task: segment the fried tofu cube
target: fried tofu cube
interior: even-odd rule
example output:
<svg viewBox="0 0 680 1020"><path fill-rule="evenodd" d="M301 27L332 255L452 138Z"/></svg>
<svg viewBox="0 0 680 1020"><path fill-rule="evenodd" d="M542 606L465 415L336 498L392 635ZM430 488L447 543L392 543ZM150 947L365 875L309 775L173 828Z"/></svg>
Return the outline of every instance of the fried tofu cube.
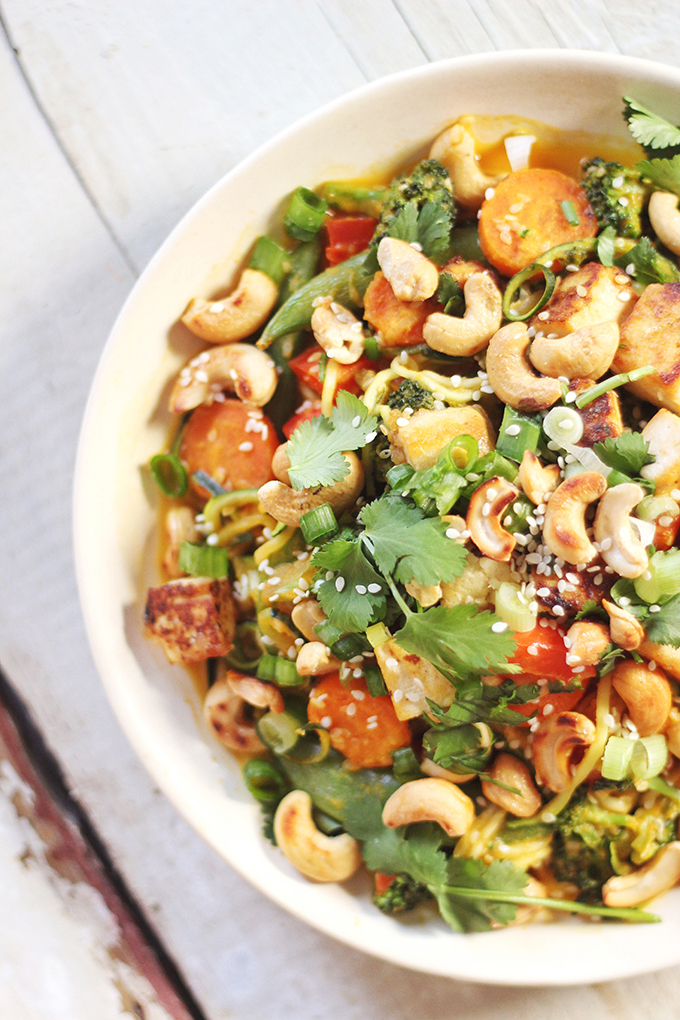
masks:
<svg viewBox="0 0 680 1020"><path fill-rule="evenodd" d="M628 389L645 400L680 414L680 283L666 283L647 286L630 316L621 326L619 347L612 363L612 372L624 373L649 365L655 368L655 372L627 385Z"/></svg>
<svg viewBox="0 0 680 1020"><path fill-rule="evenodd" d="M170 663L192 664L209 658L227 654L233 646L236 620L236 612L229 581L203 577L179 578L161 586L149 589L145 611L145 628L148 636L162 646Z"/></svg>
<svg viewBox="0 0 680 1020"><path fill-rule="evenodd" d="M596 442L602 442L611 437L615 438L622 434L623 428L619 396L615 391L609 391L592 401L580 410L584 428L583 435L578 445L592 448ZM569 381L569 390L579 395L596 385L596 380L577 378Z"/></svg>
<svg viewBox="0 0 680 1020"><path fill-rule="evenodd" d="M486 413L481 408L472 406L450 407L440 410L419 410L403 425L395 424L400 418L399 412L392 412L391 429L390 437L393 444L402 449L409 462L416 470L433 466L441 450L454 438L464 434L473 436L478 442L480 455L491 451L495 445L495 433Z"/></svg>
<svg viewBox="0 0 680 1020"><path fill-rule="evenodd" d="M628 277L620 268L606 267L596 262L589 262L580 267L577 271L566 275L558 284L551 299L541 311L533 317L530 324L538 331L563 336L584 327L610 321L620 325L632 312L638 298L630 286Z"/></svg>
<svg viewBox="0 0 680 1020"><path fill-rule="evenodd" d="M389 640L375 648L376 659L385 683L391 696L397 718L401 721L416 717L428 711L427 698L445 708L453 702L455 695L455 688L431 663L415 654L407 652L393 641Z"/></svg>
<svg viewBox="0 0 680 1020"><path fill-rule="evenodd" d="M654 462L641 468L641 476L656 483L656 495L665 495L676 489L680 489L680 416L664 408L656 413L642 431L642 436L649 444L649 453L656 458Z"/></svg>

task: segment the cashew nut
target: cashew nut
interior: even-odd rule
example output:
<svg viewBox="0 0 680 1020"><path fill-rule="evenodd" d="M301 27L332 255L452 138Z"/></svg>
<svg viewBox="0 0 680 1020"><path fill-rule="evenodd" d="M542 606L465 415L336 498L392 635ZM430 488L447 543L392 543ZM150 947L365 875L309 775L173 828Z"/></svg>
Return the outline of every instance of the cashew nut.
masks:
<svg viewBox="0 0 680 1020"><path fill-rule="evenodd" d="M664 845L646 865L626 875L614 876L605 883L602 890L603 902L610 907L633 907L646 902L674 887L680 879L680 841L675 841Z"/></svg>
<svg viewBox="0 0 680 1020"><path fill-rule="evenodd" d="M487 350L486 363L489 384L500 399L515 409L528 412L533 412L550 407L561 398L561 385L557 379L536 376L532 371L527 359L527 352L531 343L527 326L520 322L508 324L497 331L491 339Z"/></svg>
<svg viewBox="0 0 680 1020"><path fill-rule="evenodd" d="M676 255L680 255L680 212L678 208L678 196L669 192L657 191L650 196L648 208L649 219L656 235L663 244Z"/></svg>
<svg viewBox="0 0 680 1020"><path fill-rule="evenodd" d="M602 605L610 619L610 630L611 640L625 650L632 651L636 650L644 640L645 632L640 622L629 612L607 599L602 599Z"/></svg>
<svg viewBox="0 0 680 1020"><path fill-rule="evenodd" d="M429 585L424 585L414 579L404 585L408 593L412 596L421 607L426 608L433 606L442 599L442 588L441 584Z"/></svg>
<svg viewBox="0 0 680 1020"><path fill-rule="evenodd" d="M601 656L610 643L610 632L606 625L602 623L589 621L576 621L569 629L566 636L565 644L568 650L566 660L570 666L588 666L598 664Z"/></svg>
<svg viewBox="0 0 680 1020"><path fill-rule="evenodd" d="M607 487L606 479L598 472L584 472L563 481L553 493L547 506L543 531L543 540L553 555L560 557L570 564L589 563L597 556L597 550L588 537L586 529L585 514L587 506L602 496Z"/></svg>
<svg viewBox="0 0 680 1020"><path fill-rule="evenodd" d="M344 453L350 465L349 473L341 480L332 485L313 489L295 490L281 481L270 481L259 489L258 498L263 509L278 521L290 526L299 527L300 518L310 510L328 502L337 516L353 505L363 489L364 479L363 468L360 461L352 451Z"/></svg>
<svg viewBox="0 0 680 1020"><path fill-rule="evenodd" d="M318 624L322 623L326 620L326 616L316 599L310 598L299 603L293 607L291 614L292 623L308 642L314 642L318 640L318 636L314 628Z"/></svg>
<svg viewBox="0 0 680 1020"><path fill-rule="evenodd" d="M316 639L301 646L296 661L297 672L302 676L315 676L338 670L341 664L335 657L329 653L324 643Z"/></svg>
<svg viewBox="0 0 680 1020"><path fill-rule="evenodd" d="M641 486L634 483L625 483L609 488L601 498L594 521L594 535L601 548L602 559L621 577L636 578L648 569L648 555L637 531L630 518L630 512L644 497L645 493Z"/></svg>
<svg viewBox="0 0 680 1020"><path fill-rule="evenodd" d="M351 312L328 297L321 302L314 310L311 321L311 327L317 341L330 358L341 364L352 364L359 360L364 351L364 337L362 324Z"/></svg>
<svg viewBox="0 0 680 1020"><path fill-rule="evenodd" d="M430 150L429 158L438 160L448 169L454 189L456 200L470 212L478 211L485 197L486 189L495 187L505 175L491 176L484 174L480 169L475 156L475 143L473 135L460 124L454 124L437 137Z"/></svg>
<svg viewBox="0 0 680 1020"><path fill-rule="evenodd" d="M588 748L595 738L595 725L587 716L576 712L562 712L542 719L533 737L533 747L536 776L540 783L557 794L568 788L572 778L571 757L576 748Z"/></svg>
<svg viewBox="0 0 680 1020"><path fill-rule="evenodd" d="M346 833L330 837L320 832L314 823L312 815L312 800L307 792L300 790L293 790L282 799L277 808L274 819L274 832L278 846L288 861L305 876L319 882L340 882L349 878L359 867L361 858L358 841Z"/></svg>
<svg viewBox="0 0 680 1020"><path fill-rule="evenodd" d="M215 301L207 301L197 298L192 299L181 320L194 334L209 342L223 344L238 341L251 335L266 322L276 303L279 292L278 287L268 275L258 270L246 269L241 275L237 288L228 298Z"/></svg>
<svg viewBox="0 0 680 1020"><path fill-rule="evenodd" d="M491 767L487 770L492 779L507 786L516 788L520 793L514 793L486 780L482 781L482 791L486 799L512 814L524 818L536 815L542 804L542 799L533 781L528 766L510 753L501 753L496 756Z"/></svg>
<svg viewBox="0 0 680 1020"><path fill-rule="evenodd" d="M631 720L641 737L647 736L660 732L667 721L672 705L672 694L670 684L664 671L658 667L652 671L646 663L638 663L632 660L624 660L617 663L612 674L612 685L625 703Z"/></svg>
<svg viewBox="0 0 680 1020"><path fill-rule="evenodd" d="M379 244L377 252L378 263L398 300L409 302L421 301L431 297L436 292L439 281L439 273L437 268L431 261L405 241L396 238L384 237Z"/></svg>
<svg viewBox="0 0 680 1020"><path fill-rule="evenodd" d="M176 578L182 576L179 566L179 554L181 546L184 541L194 543L198 541L199 536L195 523L193 510L186 506L170 507L165 516L165 530L167 543L163 559L163 568L169 577Z"/></svg>
<svg viewBox="0 0 680 1020"><path fill-rule="evenodd" d="M385 803L382 816L383 822L389 829L418 822L431 821L438 823L450 837L461 836L471 825L475 816L474 802L454 784L446 780L428 777L407 782L396 790Z"/></svg>
<svg viewBox="0 0 680 1020"><path fill-rule="evenodd" d="M234 670L226 670L225 678L232 691L250 705L260 708L267 708L276 714L283 712L285 706L281 692L271 684L262 681Z"/></svg>
<svg viewBox="0 0 680 1020"><path fill-rule="evenodd" d="M464 292L466 308L463 317L458 317L438 312L430 313L423 327L423 339L432 349L449 355L465 357L470 356L482 350L500 327L502 320L502 294L492 278L487 272L476 272L469 277L464 286Z"/></svg>
<svg viewBox="0 0 680 1020"><path fill-rule="evenodd" d="M503 562L509 560L516 545L516 539L501 525L501 519L506 508L519 494L519 490L510 482L499 475L488 480L476 489L470 500L467 514L466 525L475 544L483 554L491 559Z"/></svg>
<svg viewBox="0 0 680 1020"><path fill-rule="evenodd" d="M560 482L560 468L556 465L544 466L533 451L526 449L519 467L519 482L527 498L536 505L546 502Z"/></svg>
<svg viewBox="0 0 680 1020"><path fill-rule="evenodd" d="M267 403L275 392L278 381L275 365L270 356L251 345L236 343L213 348L198 355L181 371L172 389L169 404L170 412L181 413L191 410L226 389L234 392L243 402L259 407Z"/></svg>
<svg viewBox="0 0 680 1020"><path fill-rule="evenodd" d="M529 359L536 369L545 375L556 378L560 377L597 379L609 369L619 344L619 328L616 322L611 321L583 327L570 334L560 337L536 334L529 352Z"/></svg>
<svg viewBox="0 0 680 1020"><path fill-rule="evenodd" d="M457 774L450 771L437 764L429 758L424 758L420 763L421 771L427 775L434 778L439 778L459 785L476 778L476 773L464 774Z"/></svg>
<svg viewBox="0 0 680 1020"><path fill-rule="evenodd" d="M250 754L260 753L265 749L257 734L254 723L246 718L244 714L245 700L234 691L227 681L225 676L215 682L208 692L204 702L204 714L207 722L217 739L230 750Z"/></svg>

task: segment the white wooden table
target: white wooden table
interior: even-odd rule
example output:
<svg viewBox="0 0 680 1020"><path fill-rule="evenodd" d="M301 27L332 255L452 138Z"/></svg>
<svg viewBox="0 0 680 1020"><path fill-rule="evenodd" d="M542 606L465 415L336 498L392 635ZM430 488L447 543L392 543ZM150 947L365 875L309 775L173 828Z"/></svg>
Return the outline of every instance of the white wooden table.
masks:
<svg viewBox="0 0 680 1020"><path fill-rule="evenodd" d="M118 868L209 1020L262 1020L411 1018L535 1020L587 1014L594 1020L679 1016L680 969L603 986L533 991L485 988L411 973L360 955L304 926L253 890L190 831L136 760L108 706L86 645L74 583L70 530L71 492L76 440L88 388L110 326L139 272L176 221L216 179L274 133L319 105L372 79L440 58L495 49L567 47L618 52L679 63L680 6L664 0L387 0L115 0L0 0L4 36L0 36L0 321L2 498L0 502L0 664L29 709ZM125 1015L112 970L97 957L103 934L64 903L46 865L38 887L22 891L19 859L27 838L16 812L16 782L0 768L0 1019L5 1020L102 1020ZM148 994L141 1015L159 1020L171 1015ZM8 909L7 889L18 893L17 906Z"/></svg>

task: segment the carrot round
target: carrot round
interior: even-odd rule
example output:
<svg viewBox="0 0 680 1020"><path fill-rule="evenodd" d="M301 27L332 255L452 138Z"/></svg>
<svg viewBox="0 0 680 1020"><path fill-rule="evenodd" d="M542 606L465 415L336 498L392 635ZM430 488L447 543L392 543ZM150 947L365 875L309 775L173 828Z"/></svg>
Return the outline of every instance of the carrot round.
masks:
<svg viewBox="0 0 680 1020"><path fill-rule="evenodd" d="M492 197L483 202L479 223L479 237L482 250L489 262L504 275L510 277L526 267L547 250L560 244L595 236L598 228L597 219L589 204L585 193L576 180L556 170L536 168L527 168L510 174L496 187ZM578 224L568 222L577 218ZM571 203L565 209L562 203Z"/></svg>

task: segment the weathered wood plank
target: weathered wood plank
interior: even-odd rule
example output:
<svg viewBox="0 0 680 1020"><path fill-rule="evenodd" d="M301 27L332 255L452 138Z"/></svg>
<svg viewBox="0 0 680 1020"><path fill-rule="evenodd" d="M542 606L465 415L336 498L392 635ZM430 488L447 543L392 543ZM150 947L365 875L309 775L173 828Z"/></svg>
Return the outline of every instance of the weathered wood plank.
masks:
<svg viewBox="0 0 680 1020"><path fill-rule="evenodd" d="M342 41L367 80L371 80L426 63L428 59L392 0L373 0L369 4L356 0L317 0L318 6L334 32Z"/></svg>

